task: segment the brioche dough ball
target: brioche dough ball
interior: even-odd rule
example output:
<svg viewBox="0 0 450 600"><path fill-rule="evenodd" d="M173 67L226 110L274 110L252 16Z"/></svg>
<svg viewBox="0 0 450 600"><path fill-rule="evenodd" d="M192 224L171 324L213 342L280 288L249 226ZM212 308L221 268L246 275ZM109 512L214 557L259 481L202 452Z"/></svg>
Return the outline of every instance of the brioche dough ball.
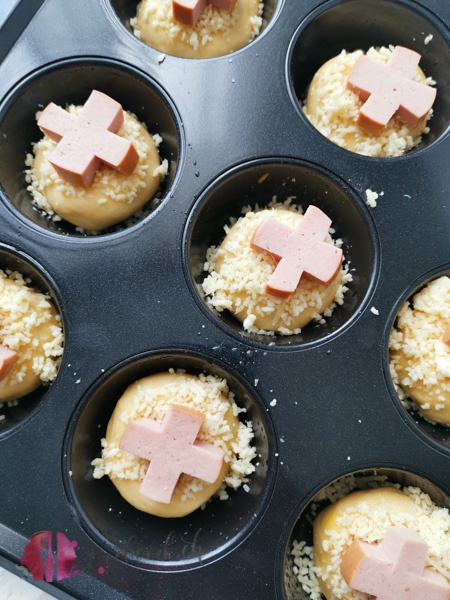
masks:
<svg viewBox="0 0 450 600"><path fill-rule="evenodd" d="M242 439L241 434L244 429L243 439L247 437L249 424L240 423L237 415L239 411L228 395L228 389L224 381L212 376L196 376L180 372L171 372L152 375L141 379L130 385L119 400L108 423L101 459L96 459L91 463L96 467L93 478L99 478L107 474L124 499L137 509L161 517L180 517L191 513L210 499L222 486L224 482L236 488L241 484L227 479L236 477L233 461L237 458ZM200 430L198 439L215 445L224 450L224 461L220 474L214 483L208 484L185 474L181 475L169 504L161 503L150 499L140 493L140 487L150 462L119 449L120 440L128 424L133 421L143 417L151 418L161 422L169 406L173 403L197 410L205 415L205 420ZM244 481L245 472L249 473L254 470L253 464L243 468L237 467ZM250 449L249 460L255 457L254 449Z"/></svg>
<svg viewBox="0 0 450 600"><path fill-rule="evenodd" d="M157 146L145 127L134 115L124 112L125 122L117 133L133 143L139 155L139 163L131 175L126 175L103 164L97 172L91 186L87 189L72 185L58 176L49 161L52 152L56 144L47 135L34 146L34 157L29 156L27 162L27 178L30 184L29 188L37 205L53 217L54 215L88 231L100 231L123 221L130 217L146 204L157 191L161 177L159 156ZM75 115L79 113L82 107L70 106L69 112Z"/></svg>
<svg viewBox="0 0 450 600"><path fill-rule="evenodd" d="M364 504L364 514L373 514L375 520L378 514L381 520L387 513L395 521L397 515L402 515L413 518L419 514L418 508L413 499L396 489L384 487L375 489L353 492L321 511L313 523L314 541L314 566L320 569L321 576L318 578L321 591L328 600L334 600L338 597L334 593L338 584L348 587L339 572L340 563L345 552L353 540L353 535L349 535L344 549L336 555L336 544L335 539L340 536L345 528L341 520L346 513L353 512L358 512L358 506ZM374 538L373 542L380 541Z"/></svg>
<svg viewBox="0 0 450 600"><path fill-rule="evenodd" d="M304 112L313 125L326 137L338 145L353 152L374 157L390 157L402 155L420 143L423 134L428 132L427 122L431 115L431 111L412 131L396 117L392 118L379 135L372 135L357 125L359 111L363 104L356 93L346 88L348 75L359 58L365 53L360 50L349 53L344 51L321 66L314 76L308 91ZM386 63L392 54L390 49L383 47L379 49L371 48L366 54L373 59ZM427 78L418 66L414 81L425 83Z"/></svg>
<svg viewBox="0 0 450 600"><path fill-rule="evenodd" d="M20 398L32 392L44 383L52 381L56 376L63 350L62 349L63 336L60 317L47 296L28 287L21 274L14 272L7 272L0 270L0 342L17 353L17 360L6 376L0 380L0 402L9 401Z"/></svg>
<svg viewBox="0 0 450 600"><path fill-rule="evenodd" d="M445 328L450 321L450 277L444 276L431 282L402 307L390 336L389 344L391 373L395 384L412 400L423 415L432 422L450 425L450 348L442 339Z"/></svg>
<svg viewBox="0 0 450 600"><path fill-rule="evenodd" d="M303 218L300 213L286 209L274 208L248 213L237 221L229 230L219 249L209 249L207 257L207 266L209 274L203 283L203 290L208 297L208 302L219 311L227 309L244 325L244 329L257 333L279 333L285 335L296 333L313 319L318 320L332 310L334 302L342 303L343 284L348 279L342 268L328 288L303 276L295 292L285 299L265 293L265 287L278 262L268 252L260 253L250 247L250 241L257 226L266 218L274 218L294 229ZM328 234L325 241L331 242L331 238Z"/></svg>
<svg viewBox="0 0 450 600"><path fill-rule="evenodd" d="M172 10L172 0L142 0L138 7L136 18L132 20L132 24L135 28L135 34L144 42L155 49L168 54L185 58L205 58L221 56L239 49L246 45L259 33L262 23L263 2L259 0L237 0L232 12L217 8L209 3L193 28L176 21L173 17Z"/></svg>

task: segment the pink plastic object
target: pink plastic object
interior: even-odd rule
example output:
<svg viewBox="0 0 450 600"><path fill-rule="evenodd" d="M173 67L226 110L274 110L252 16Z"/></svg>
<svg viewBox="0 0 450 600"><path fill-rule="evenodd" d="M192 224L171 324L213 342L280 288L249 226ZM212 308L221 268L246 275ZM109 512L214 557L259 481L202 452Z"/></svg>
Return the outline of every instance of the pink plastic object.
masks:
<svg viewBox="0 0 450 600"><path fill-rule="evenodd" d="M450 322L446 327L443 334L442 341L450 347Z"/></svg>
<svg viewBox="0 0 450 600"><path fill-rule="evenodd" d="M58 143L50 158L50 162L60 177L77 186L90 187L102 162L126 175L130 175L136 167L139 159L139 155L131 142L115 134L124 122L123 110L120 104L105 94L94 90L91 94L78 117L74 117L62 108L52 103L45 108L38 121L38 126L54 141Z"/></svg>
<svg viewBox="0 0 450 600"><path fill-rule="evenodd" d="M17 353L4 345L0 344L0 380L4 379L14 365L18 357Z"/></svg>
<svg viewBox="0 0 450 600"><path fill-rule="evenodd" d="M264 221L256 228L251 241L251 247L258 252L266 251L273 255L279 262L266 287L266 292L276 296L287 297L295 291L303 275L328 287L336 276L342 264L342 250L330 244L323 241L332 220L316 206L309 206L301 222L294 230L274 219L268 219Z"/></svg>
<svg viewBox="0 0 450 600"><path fill-rule="evenodd" d="M358 124L370 133L375 135L379 134L395 114L412 130L428 113L436 97L436 89L427 85L412 80L420 60L421 55L407 48L396 46L387 64L372 59L366 56L360 57L349 74L347 82L347 87L358 94L360 98L364 103L359 114Z"/></svg>
<svg viewBox="0 0 450 600"><path fill-rule="evenodd" d="M353 541L342 559L341 572L348 585L355 590L368 594L379 600L450 600L450 585L446 578L432 569L425 566L428 550L428 545L415 531L402 527L391 527L380 544L371 544L357 540Z"/></svg>
<svg viewBox="0 0 450 600"><path fill-rule="evenodd" d="M137 456L151 461L145 477L140 488L141 493L152 500L164 503L170 503L175 488L179 478L182 473L198 478L208 483L215 482L221 470L223 462L223 451L219 448L206 442L195 441L204 419L202 414L183 406L171 405L168 410L161 425L150 418L141 418L129 424L121 438L119 447Z"/></svg>
<svg viewBox="0 0 450 600"><path fill-rule="evenodd" d="M235 6L236 0L172 0L172 8L174 19L183 24L192 27L194 27L209 2L218 8L231 12Z"/></svg>
<svg viewBox="0 0 450 600"><path fill-rule="evenodd" d="M50 583L55 580L60 581L81 573L74 566L77 557L75 550L79 544L75 541L71 541L62 533L57 531L56 536L57 545L56 560L53 554L52 542L54 538L52 531L44 531L34 534L29 542L25 545L23 554L20 560L20 564L26 567L32 575L35 581L46 581ZM56 579L55 576L55 566L56 568Z"/></svg>

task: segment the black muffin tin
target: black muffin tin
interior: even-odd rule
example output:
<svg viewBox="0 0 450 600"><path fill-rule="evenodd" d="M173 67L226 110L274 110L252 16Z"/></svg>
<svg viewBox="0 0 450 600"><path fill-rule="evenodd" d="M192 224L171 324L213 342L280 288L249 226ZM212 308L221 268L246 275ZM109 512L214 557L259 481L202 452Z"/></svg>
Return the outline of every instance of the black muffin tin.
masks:
<svg viewBox="0 0 450 600"><path fill-rule="evenodd" d="M293 538L311 538L309 503L316 493L345 474L378 471L391 481L422 486L441 506L450 506L450 429L432 425L401 407L388 371L388 335L401 303L430 280L450 271L449 204L450 104L449 5L441 0L412 1L400 0L266 0L262 34L240 51L215 59L189 60L165 55L141 43L129 30L128 22L135 12L136 0L21 0L0 31L0 268L17 268L52 297L63 317L65 348L60 372L52 385L0 411L5 417L0 423L0 563L15 572L26 543L38 531L62 532L77 543L77 575L53 584L38 584L60 598L188 600L196 598L282 600L308 599L293 577L290 550ZM174 367L226 377L239 405L246 407L254 425L258 460L249 486L182 519L164 520L137 511L123 501L107 478L93 481L90 461L100 454L100 440L115 404L125 387L140 377ZM309 325L298 336L269 338L246 333L234 318L213 312L199 291L207 246L221 242L224 225L247 204L267 204L275 194L281 201L292 195L304 208L315 203L330 216L354 275L344 302L323 325ZM50 222L31 206L23 174L25 155L40 136L33 114L48 103L83 103L93 88L109 93L162 137L161 156L170 162L169 173L155 198L134 222L92 237L66 224ZM422 54L421 67L437 81L438 94L430 130L420 147L398 159L373 159L347 152L321 136L305 118L300 108L312 75L321 64L341 51L388 44L409 46ZM384 193L373 210L366 205L366 189Z"/></svg>

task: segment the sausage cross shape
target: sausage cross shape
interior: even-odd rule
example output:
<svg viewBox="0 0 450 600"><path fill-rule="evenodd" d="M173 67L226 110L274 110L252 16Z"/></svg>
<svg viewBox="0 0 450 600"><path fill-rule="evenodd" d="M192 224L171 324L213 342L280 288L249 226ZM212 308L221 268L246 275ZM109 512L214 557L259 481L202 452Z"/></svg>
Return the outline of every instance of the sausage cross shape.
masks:
<svg viewBox="0 0 450 600"><path fill-rule="evenodd" d="M6 346L0 343L0 381L5 378L15 363L18 357L17 353Z"/></svg>
<svg viewBox="0 0 450 600"><path fill-rule="evenodd" d="M450 348L450 323L448 323L445 329L442 337L442 341Z"/></svg>
<svg viewBox="0 0 450 600"><path fill-rule="evenodd" d="M450 600L450 584L444 576L425 565L428 552L428 546L421 536L414 531L403 527L390 527L380 544L371 544L355 539L344 554L341 564L341 573L348 585L355 590L371 595L376 600Z"/></svg>
<svg viewBox="0 0 450 600"><path fill-rule="evenodd" d="M213 445L196 439L204 418L203 414L183 406L171 404L161 424L149 418L142 418L132 422L127 427L120 440L119 448L150 461L148 469L140 488L141 493L152 500L163 503L169 504L179 478L182 473L198 478L208 483L214 483L219 475L223 464L224 451Z"/></svg>
<svg viewBox="0 0 450 600"><path fill-rule="evenodd" d="M317 207L310 205L300 223L294 230L275 219L266 219L256 228L250 243L252 248L259 252L267 251L279 262L266 287L266 292L274 296L287 297L295 291L303 275L308 278L328 287L335 278L341 266L343 254L341 249L323 241L331 224L331 219Z"/></svg>
<svg viewBox="0 0 450 600"><path fill-rule="evenodd" d="M412 129L427 115L433 104L436 96L436 89L425 84L413 81L413 77L420 60L421 55L407 48L396 46L387 64L374 60L367 56L361 56L352 68L347 81L347 87L358 94L360 98L364 103L359 112L358 124L371 134L378 135L396 113L408 128Z"/></svg>
<svg viewBox="0 0 450 600"><path fill-rule="evenodd" d="M216 7L231 12L235 6L236 0L172 0L172 10L174 19L183 24L192 27L194 27L207 5L207 4L211 4Z"/></svg>
<svg viewBox="0 0 450 600"><path fill-rule="evenodd" d="M130 175L136 167L139 160L139 155L131 142L116 134L124 121L123 107L113 99L95 89L91 94L78 117L71 115L65 110L52 102L42 111L37 124L57 145L50 157L50 162L60 177L75 185L89 188L102 162L126 175Z"/></svg>

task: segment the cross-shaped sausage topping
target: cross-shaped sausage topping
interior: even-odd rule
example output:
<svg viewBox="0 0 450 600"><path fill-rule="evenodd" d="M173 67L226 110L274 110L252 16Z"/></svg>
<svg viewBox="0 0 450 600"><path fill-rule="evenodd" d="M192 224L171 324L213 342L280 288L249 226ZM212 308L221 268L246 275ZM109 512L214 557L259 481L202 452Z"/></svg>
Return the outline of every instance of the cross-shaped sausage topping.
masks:
<svg viewBox="0 0 450 600"><path fill-rule="evenodd" d="M120 104L108 96L94 89L78 117L71 115L65 110L53 103L49 104L40 115L38 125L57 145L50 157L50 162L60 177L73 184L87 188L92 184L96 173L102 162L115 169L127 175L132 173L137 165L139 156L131 142L116 134L124 120L123 110Z"/></svg>
<svg viewBox="0 0 450 600"><path fill-rule="evenodd" d="M425 566L428 550L428 544L415 531L402 527L390 527L380 544L372 544L356 540L349 547L342 560L341 567L341 572L348 585L355 590L371 595L375 600L450 600L450 585L445 577L432 569Z"/></svg>
<svg viewBox="0 0 450 600"><path fill-rule="evenodd" d="M300 223L294 230L275 219L268 219L264 221L256 228L251 241L251 247L258 252L266 251L273 255L279 262L266 287L266 292L276 296L287 297L295 291L303 275L326 286L330 285L335 278L341 266L343 253L341 249L323 241L331 224L329 217L318 208L310 205Z"/></svg>
<svg viewBox="0 0 450 600"><path fill-rule="evenodd" d="M183 24L192 27L194 27L208 3L216 7L230 12L233 10L236 0L173 0L172 4L172 8L174 19Z"/></svg>
<svg viewBox="0 0 450 600"><path fill-rule="evenodd" d="M182 473L198 478L209 483L215 482L222 468L224 454L221 449L213 445L196 439L204 418L202 414L183 406L171 405L168 410L161 424L149 418L142 418L132 422L127 427L120 441L119 447L123 450L150 461L148 469L140 488L141 493L152 500L169 504L179 478Z"/></svg>
<svg viewBox="0 0 450 600"><path fill-rule="evenodd" d="M364 103L359 113L358 124L370 133L375 135L379 134L395 114L406 124L408 128L413 129L428 113L432 106L436 96L436 89L427 85L412 80L421 57L418 53L404 47L396 46L387 64L374 60L367 56L361 56L356 63L348 76L347 87L358 94L360 98Z"/></svg>

